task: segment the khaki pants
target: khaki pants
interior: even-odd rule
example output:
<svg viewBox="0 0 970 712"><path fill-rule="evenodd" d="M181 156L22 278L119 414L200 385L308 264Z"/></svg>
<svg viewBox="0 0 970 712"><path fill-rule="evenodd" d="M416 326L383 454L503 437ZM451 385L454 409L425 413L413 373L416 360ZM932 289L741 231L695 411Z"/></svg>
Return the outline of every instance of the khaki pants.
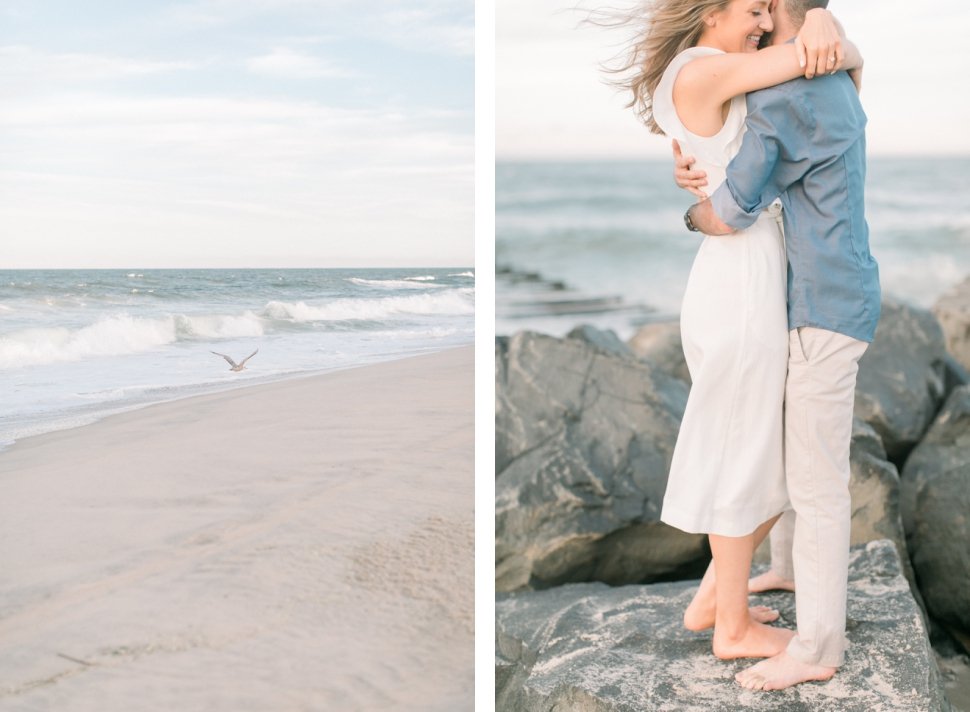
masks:
<svg viewBox="0 0 970 712"><path fill-rule="evenodd" d="M778 523L782 527L772 541L773 570L795 580L797 633L787 648L790 656L803 662L837 668L844 660L847 583L851 509L849 490L849 453L858 362L869 344L838 333L811 327L802 327L789 332L790 351L785 406L785 458L786 480L794 516L787 512Z"/></svg>

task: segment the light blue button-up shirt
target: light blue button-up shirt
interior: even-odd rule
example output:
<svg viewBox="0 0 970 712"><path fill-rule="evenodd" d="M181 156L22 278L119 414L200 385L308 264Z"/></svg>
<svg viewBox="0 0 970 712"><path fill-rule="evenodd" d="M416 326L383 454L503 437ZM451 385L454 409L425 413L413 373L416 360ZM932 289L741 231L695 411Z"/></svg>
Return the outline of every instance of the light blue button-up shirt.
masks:
<svg viewBox="0 0 970 712"><path fill-rule="evenodd" d="M759 213L780 195L783 206L788 266L788 329L811 325L871 343L880 313L879 269L869 250L868 227L864 217L865 133L866 117L851 79L845 72L808 79L800 78L747 95L747 129L740 150L728 167L726 181L710 196L716 214L733 229L745 229L757 219Z"/></svg>

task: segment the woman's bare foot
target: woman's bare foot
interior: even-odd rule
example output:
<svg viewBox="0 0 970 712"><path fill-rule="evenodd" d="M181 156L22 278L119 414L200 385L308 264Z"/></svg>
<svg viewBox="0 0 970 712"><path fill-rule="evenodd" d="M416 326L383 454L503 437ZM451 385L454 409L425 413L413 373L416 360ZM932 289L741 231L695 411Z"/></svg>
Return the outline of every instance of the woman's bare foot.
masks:
<svg viewBox="0 0 970 712"><path fill-rule="evenodd" d="M701 631L714 627L716 609L713 599L709 602L701 601L696 596L684 613L684 626L688 629L694 631ZM751 622L769 623L778 619L781 614L776 610L763 605L748 607Z"/></svg>
<svg viewBox="0 0 970 712"><path fill-rule="evenodd" d="M773 590L780 590L795 591L795 586L794 581L783 578L770 569L766 572L754 577L749 580L748 587L749 593L758 593Z"/></svg>
<svg viewBox="0 0 970 712"><path fill-rule="evenodd" d="M770 658L784 651L794 634L791 630L773 627L751 620L741 635L728 636L715 627L713 639L713 651L716 657L723 660L750 657L761 657Z"/></svg>
<svg viewBox="0 0 970 712"><path fill-rule="evenodd" d="M712 569L709 569L703 578L695 595L685 611L683 621L686 628L693 631L702 631L713 627L715 623L716 603L716 587ZM752 622L767 623L777 620L779 616L778 611L765 606L756 606L748 608Z"/></svg>
<svg viewBox="0 0 970 712"><path fill-rule="evenodd" d="M818 665L803 663L789 656L786 651L760 662L736 675L736 681L744 687L753 690L780 690L803 682L828 680L834 675L836 668Z"/></svg>

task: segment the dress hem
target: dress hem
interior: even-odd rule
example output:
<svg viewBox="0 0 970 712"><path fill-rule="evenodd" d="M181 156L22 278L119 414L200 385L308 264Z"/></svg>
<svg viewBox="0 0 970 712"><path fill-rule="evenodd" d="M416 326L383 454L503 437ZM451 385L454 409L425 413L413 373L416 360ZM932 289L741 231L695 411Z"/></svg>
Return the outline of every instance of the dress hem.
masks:
<svg viewBox="0 0 970 712"><path fill-rule="evenodd" d="M787 500L786 503L764 508L765 515L760 515L753 525L746 525L753 518L745 512L744 522L737 523L737 512L728 512L706 518L704 522L698 522L696 517L685 515L681 516L679 512L669 511L665 508L662 512L660 521L687 533L698 534L714 534L719 536L738 537L751 535L762 523L793 508ZM723 521L730 518L731 522Z"/></svg>

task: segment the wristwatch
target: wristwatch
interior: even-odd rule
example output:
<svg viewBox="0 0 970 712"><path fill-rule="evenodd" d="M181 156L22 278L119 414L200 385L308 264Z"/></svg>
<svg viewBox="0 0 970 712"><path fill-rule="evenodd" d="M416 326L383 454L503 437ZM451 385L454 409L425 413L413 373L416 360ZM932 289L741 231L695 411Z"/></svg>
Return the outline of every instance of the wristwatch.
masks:
<svg viewBox="0 0 970 712"><path fill-rule="evenodd" d="M687 210L684 215L684 222L688 230L695 232L699 232L699 228L695 226L691 218L691 209L695 206L691 205Z"/></svg>

